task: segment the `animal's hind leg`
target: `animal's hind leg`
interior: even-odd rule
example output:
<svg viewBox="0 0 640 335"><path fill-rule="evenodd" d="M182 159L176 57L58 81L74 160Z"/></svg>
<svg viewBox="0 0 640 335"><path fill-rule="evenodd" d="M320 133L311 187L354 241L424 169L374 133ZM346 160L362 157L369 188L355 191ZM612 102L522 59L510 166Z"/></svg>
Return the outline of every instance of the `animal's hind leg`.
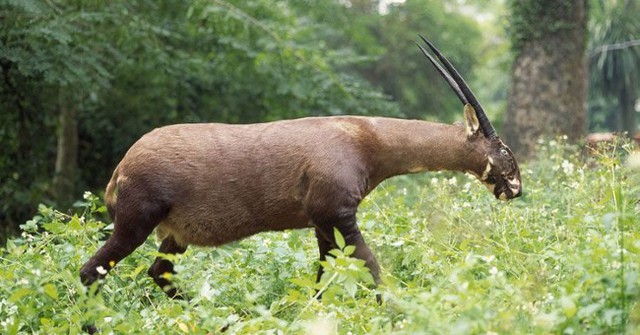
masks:
<svg viewBox="0 0 640 335"><path fill-rule="evenodd" d="M170 275L175 273L172 262L169 260L162 257L157 257L148 272L155 282L170 298L179 299L183 299L183 296L178 294L176 288L172 284L170 280L166 278L168 273ZM170 254L183 254L186 250L186 246L180 246L171 235L163 240L159 248L159 253Z"/></svg>
<svg viewBox="0 0 640 335"><path fill-rule="evenodd" d="M319 250L320 256L319 260L322 262L326 260L326 256L333 247L333 242L325 237L321 230L316 227L315 232L318 243ZM322 265L319 265L317 273L316 282L319 283L321 279L324 272L324 269Z"/></svg>
<svg viewBox="0 0 640 335"><path fill-rule="evenodd" d="M130 254L147 239L149 235L167 213L167 208L163 206L155 204L148 200L134 202L137 208L125 207L127 203L118 207L115 225L113 234L105 243L83 266L80 272L80 276L83 283L88 286L100 278L104 277L109 270L117 263Z"/></svg>

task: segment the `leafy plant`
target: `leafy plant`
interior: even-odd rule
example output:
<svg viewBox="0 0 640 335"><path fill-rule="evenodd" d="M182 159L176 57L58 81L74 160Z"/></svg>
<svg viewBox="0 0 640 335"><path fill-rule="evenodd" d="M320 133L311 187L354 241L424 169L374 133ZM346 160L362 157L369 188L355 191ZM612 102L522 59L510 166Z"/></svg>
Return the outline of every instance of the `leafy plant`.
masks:
<svg viewBox="0 0 640 335"><path fill-rule="evenodd" d="M78 279L78 269L110 233L111 226L104 221L104 208L98 197L89 193L78 204L78 214L67 214L42 205L37 216L23 224L21 236L11 239L0 253L0 328L3 334L79 334L84 323L92 322L105 333L207 334L212 333L245 334L300 334L324 332L328 334L503 334L511 333L544 334L636 333L640 328L640 230L636 220L640 215L638 172L624 163L632 146L625 142L587 152L559 138L539 142L538 159L521 167L525 191L523 198L507 203L499 202L470 176L446 173L401 177L385 182L367 197L360 208L359 221L367 242L379 259L385 284L372 290L370 275L361 262L348 256L355 250L338 237L338 247L324 263L326 275L316 284L317 249L313 232L305 230L262 234L215 249L190 247L184 255L176 257L176 283L191 297L191 301L170 301L145 273L157 253L154 237L112 270L96 295L86 294L98 287L85 288ZM376 303L376 294L382 294L383 304Z"/></svg>

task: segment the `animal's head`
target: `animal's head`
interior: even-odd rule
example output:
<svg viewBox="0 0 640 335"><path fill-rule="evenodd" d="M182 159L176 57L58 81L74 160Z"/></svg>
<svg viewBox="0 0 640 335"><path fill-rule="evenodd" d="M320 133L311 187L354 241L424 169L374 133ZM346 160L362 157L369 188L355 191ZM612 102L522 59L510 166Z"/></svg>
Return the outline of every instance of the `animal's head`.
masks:
<svg viewBox="0 0 640 335"><path fill-rule="evenodd" d="M419 48L458 96L464 106L464 120L469 140L473 142L483 154L485 159L480 163L484 166L484 170L473 171L484 185L500 200L507 200L515 198L522 194L522 186L519 168L515 157L512 152L497 135L494 129L477 99L462 77L453 66L430 41L421 35L422 39L434 53L442 65L437 62L422 46L418 44Z"/></svg>

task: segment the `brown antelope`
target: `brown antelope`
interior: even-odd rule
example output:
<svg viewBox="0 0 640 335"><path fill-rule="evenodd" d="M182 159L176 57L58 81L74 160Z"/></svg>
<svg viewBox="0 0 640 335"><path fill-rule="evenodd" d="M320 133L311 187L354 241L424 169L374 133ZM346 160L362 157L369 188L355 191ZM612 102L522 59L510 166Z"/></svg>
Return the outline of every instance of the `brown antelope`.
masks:
<svg viewBox="0 0 640 335"><path fill-rule="evenodd" d="M188 245L217 246L261 232L303 228L314 228L322 261L334 246L334 228L339 229L347 244L356 246L353 256L365 261L376 283L380 282L379 264L365 242L356 222L356 213L361 200L382 181L393 176L424 171L448 170L472 173L500 200L516 198L522 193L518 164L511 151L498 137L478 101L458 72L432 44L421 36L443 65L439 64L422 46L418 46L464 104L464 126L379 117L314 117L265 123L240 125L218 124L179 124L158 128L146 134L133 145L116 168L106 188L105 201L115 225L113 233L103 246L85 263L80 272L82 281L88 286L105 275L113 266L140 246L155 229L161 242L159 252L166 254L184 253ZM180 297L164 273L173 273L173 263L159 256L147 272L170 297ZM317 279L323 274L320 266Z"/></svg>

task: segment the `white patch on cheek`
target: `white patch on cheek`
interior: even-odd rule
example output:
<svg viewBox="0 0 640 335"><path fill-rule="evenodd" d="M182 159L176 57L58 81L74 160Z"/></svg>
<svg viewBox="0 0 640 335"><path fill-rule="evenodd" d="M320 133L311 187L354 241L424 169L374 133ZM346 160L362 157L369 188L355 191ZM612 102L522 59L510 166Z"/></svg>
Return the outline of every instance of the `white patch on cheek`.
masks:
<svg viewBox="0 0 640 335"><path fill-rule="evenodd" d="M519 180L514 177L515 178L512 178L508 179L508 181L511 186L518 187L520 186L520 180Z"/></svg>
<svg viewBox="0 0 640 335"><path fill-rule="evenodd" d="M481 177L480 176L480 180L484 181L488 178L490 171L491 173L492 165L492 160L489 156L489 163L487 163L486 167Z"/></svg>

